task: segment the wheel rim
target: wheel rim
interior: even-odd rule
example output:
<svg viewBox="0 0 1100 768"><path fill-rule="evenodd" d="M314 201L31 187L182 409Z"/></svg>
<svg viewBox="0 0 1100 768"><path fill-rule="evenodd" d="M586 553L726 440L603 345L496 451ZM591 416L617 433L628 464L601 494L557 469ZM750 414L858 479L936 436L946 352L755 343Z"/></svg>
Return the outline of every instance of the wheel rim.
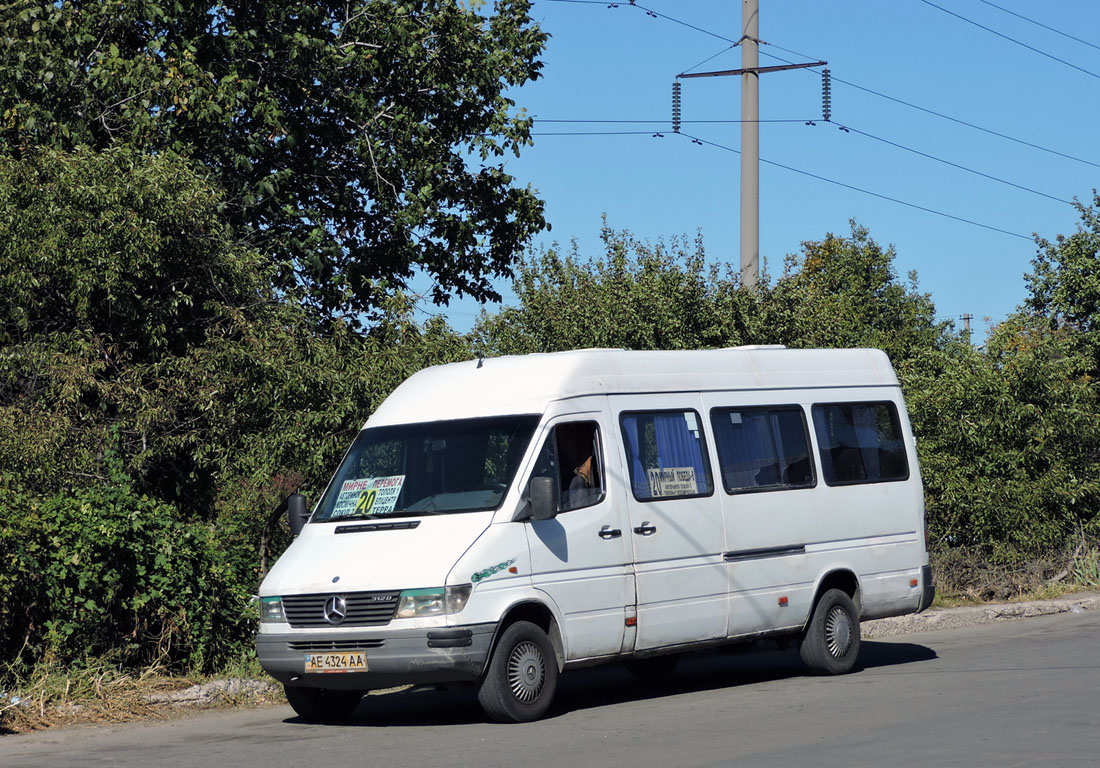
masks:
<svg viewBox="0 0 1100 768"><path fill-rule="evenodd" d="M517 700L524 703L531 703L541 694L545 681L545 661L542 651L535 643L528 641L523 641L514 648L509 657L507 672L509 687Z"/></svg>
<svg viewBox="0 0 1100 768"><path fill-rule="evenodd" d="M829 612L826 619L824 630L827 650L832 657L838 659L844 656L850 648L852 641L852 623L846 611L841 606L834 606Z"/></svg>

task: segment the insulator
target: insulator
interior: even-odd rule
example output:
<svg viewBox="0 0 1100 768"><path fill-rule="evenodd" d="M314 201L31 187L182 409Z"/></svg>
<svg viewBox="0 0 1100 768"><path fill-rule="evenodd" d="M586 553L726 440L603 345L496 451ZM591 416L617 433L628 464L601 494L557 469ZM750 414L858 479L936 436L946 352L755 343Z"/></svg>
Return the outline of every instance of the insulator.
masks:
<svg viewBox="0 0 1100 768"><path fill-rule="evenodd" d="M823 120L827 122L831 119L831 77L829 68L822 69L822 102Z"/></svg>
<svg viewBox="0 0 1100 768"><path fill-rule="evenodd" d="M672 126L673 132L679 133L681 125L681 83L675 80L672 86Z"/></svg>

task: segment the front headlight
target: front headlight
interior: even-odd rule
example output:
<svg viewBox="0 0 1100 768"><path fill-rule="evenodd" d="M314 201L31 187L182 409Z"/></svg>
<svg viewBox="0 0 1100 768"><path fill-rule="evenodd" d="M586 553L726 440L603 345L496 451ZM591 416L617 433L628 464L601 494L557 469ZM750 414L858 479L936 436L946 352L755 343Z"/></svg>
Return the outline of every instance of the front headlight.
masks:
<svg viewBox="0 0 1100 768"><path fill-rule="evenodd" d="M280 596L274 596L272 597L262 597L260 603L260 622L266 622L286 623L285 617Z"/></svg>
<svg viewBox="0 0 1100 768"><path fill-rule="evenodd" d="M401 593L395 618L410 618L435 615L442 615L458 613L464 608L472 589L472 584L454 586L407 590Z"/></svg>

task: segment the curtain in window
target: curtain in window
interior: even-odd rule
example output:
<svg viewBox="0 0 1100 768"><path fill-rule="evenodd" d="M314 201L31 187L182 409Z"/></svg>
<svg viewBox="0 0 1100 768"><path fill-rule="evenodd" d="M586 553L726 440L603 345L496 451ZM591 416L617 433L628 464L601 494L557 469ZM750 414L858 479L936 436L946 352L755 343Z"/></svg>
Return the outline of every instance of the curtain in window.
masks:
<svg viewBox="0 0 1100 768"><path fill-rule="evenodd" d="M645 469L642 463L639 442L639 418L635 414L622 418L623 431L631 459L631 471L633 491L636 498L650 498L652 494Z"/></svg>
<svg viewBox="0 0 1100 768"><path fill-rule="evenodd" d="M654 425L658 454L658 462L661 469L673 467L694 467L697 493L706 493L707 487L703 459L699 440L689 429L684 413L654 414Z"/></svg>
<svg viewBox="0 0 1100 768"><path fill-rule="evenodd" d="M880 479L879 444L879 435L877 427L877 406L854 406L852 410L852 416L856 437L864 467L866 480L872 481Z"/></svg>

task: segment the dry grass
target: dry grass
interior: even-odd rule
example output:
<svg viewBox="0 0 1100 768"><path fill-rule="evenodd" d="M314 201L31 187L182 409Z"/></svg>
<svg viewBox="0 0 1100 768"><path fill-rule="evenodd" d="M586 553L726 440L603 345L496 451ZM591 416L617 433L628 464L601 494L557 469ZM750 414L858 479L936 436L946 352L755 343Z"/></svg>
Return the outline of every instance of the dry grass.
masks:
<svg viewBox="0 0 1100 768"><path fill-rule="evenodd" d="M207 683L224 676L180 675L156 666L137 672L127 672L106 661L99 660L86 663L75 669L64 669L57 663L43 662L21 676L9 670L5 683L0 684L0 733L24 732L80 723L107 723L166 718L180 711L181 705L165 699L164 695ZM189 709L235 706L255 706L282 701L281 691L273 690L227 692L217 690L197 700L191 699L186 705ZM252 675L253 670L238 667L225 674L239 676L243 672Z"/></svg>
<svg viewBox="0 0 1100 768"><path fill-rule="evenodd" d="M1086 576L1093 573L1099 547L1094 539L1082 535L1075 543L1059 549L1028 557L997 557L991 550L977 547L961 547L932 553L932 563L939 599L937 603L943 606L1032 599L1048 599L1084 589L1095 589L1100 583Z"/></svg>

